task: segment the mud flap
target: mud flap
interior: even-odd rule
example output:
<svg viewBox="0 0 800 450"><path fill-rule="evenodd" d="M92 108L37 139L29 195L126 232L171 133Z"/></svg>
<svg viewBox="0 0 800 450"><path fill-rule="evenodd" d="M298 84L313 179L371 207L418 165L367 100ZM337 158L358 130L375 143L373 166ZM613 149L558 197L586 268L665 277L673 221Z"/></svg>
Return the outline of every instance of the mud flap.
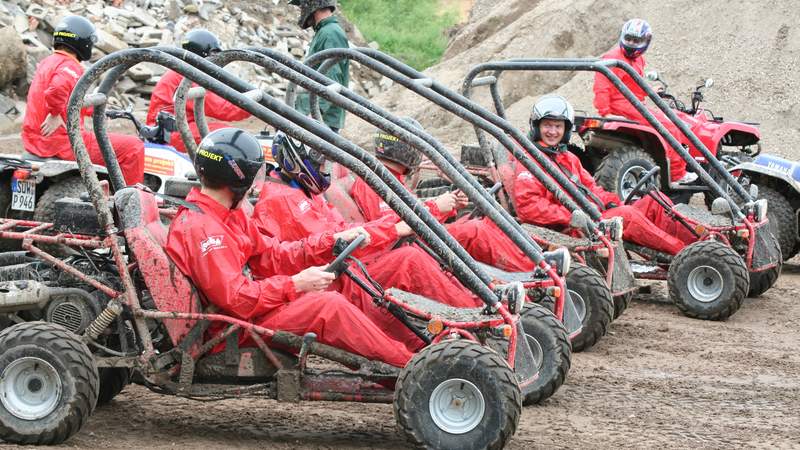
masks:
<svg viewBox="0 0 800 450"><path fill-rule="evenodd" d="M580 319L575 305L570 296L568 290L565 294L565 298L562 321L566 329L570 339L571 339L580 334L582 330L582 323Z"/></svg>
<svg viewBox="0 0 800 450"><path fill-rule="evenodd" d="M515 365L514 369L517 380L523 395L523 397L535 389L535 382L539 376L537 365L532 352L525 337L525 332L521 321L516 323L517 333L515 356Z"/></svg>

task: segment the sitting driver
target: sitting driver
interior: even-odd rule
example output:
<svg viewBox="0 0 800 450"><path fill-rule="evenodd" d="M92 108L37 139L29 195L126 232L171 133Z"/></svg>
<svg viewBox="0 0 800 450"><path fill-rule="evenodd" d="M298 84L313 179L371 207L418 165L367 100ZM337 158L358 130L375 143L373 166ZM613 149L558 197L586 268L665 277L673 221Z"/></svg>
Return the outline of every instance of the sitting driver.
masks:
<svg viewBox="0 0 800 450"><path fill-rule="evenodd" d="M630 205L622 205L616 194L603 190L582 166L579 158L567 148L574 120L574 112L569 102L561 96L550 95L542 97L534 106L530 120L529 140L554 163L558 170L601 211L604 218L622 217L624 225L623 237L627 241L674 256L686 245L696 240L693 234L677 221L671 218L657 202L647 195ZM571 214L544 185L517 161L513 161L515 172L514 202L519 221L556 229L569 228ZM661 196L668 203L668 198Z"/></svg>
<svg viewBox="0 0 800 450"><path fill-rule="evenodd" d="M391 338L339 293L326 291L336 276L316 266L333 261L332 248L337 238L351 240L363 233L363 229L335 234L329 231L302 241L280 242L260 234L241 205L264 163L261 146L256 139L241 129L227 128L213 131L200 143L195 160L195 166L202 188L192 190L186 199L194 207L182 207L171 224L167 241L167 252L182 273L189 277L206 298L227 314L266 328L285 331L300 335L310 332L316 333L320 342L398 367L404 367L412 355L405 345ZM217 324L211 332L222 330L222 324ZM246 344L244 333L240 343Z"/></svg>
<svg viewBox="0 0 800 450"><path fill-rule="evenodd" d="M652 37L652 30L647 21L640 19L631 19L624 24L621 31L618 45L603 55L601 59L611 59L623 61L630 65L641 77L644 73L645 61L644 54L650 44ZM635 108L611 82L606 76L598 72L594 79L594 105L600 115L604 116L613 115L621 116L645 125L650 125L642 114ZM670 162L671 182L683 184L689 183L697 179L697 175L691 172L687 172L686 161L670 146L666 144L666 155ZM611 69L640 101L644 101L646 94L631 76L619 68ZM678 130L677 126L658 109L648 109L666 129L674 137L681 143L684 139L684 135Z"/></svg>

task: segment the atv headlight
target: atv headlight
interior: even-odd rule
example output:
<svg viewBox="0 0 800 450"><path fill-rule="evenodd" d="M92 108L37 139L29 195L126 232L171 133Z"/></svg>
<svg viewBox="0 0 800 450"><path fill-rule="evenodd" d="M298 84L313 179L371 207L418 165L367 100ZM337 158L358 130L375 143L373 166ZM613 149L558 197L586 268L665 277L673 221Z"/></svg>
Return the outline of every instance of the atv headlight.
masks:
<svg viewBox="0 0 800 450"><path fill-rule="evenodd" d="M601 231L613 241L622 241L624 223L623 218L618 216L610 219L605 219L600 222L600 227Z"/></svg>
<svg viewBox="0 0 800 450"><path fill-rule="evenodd" d="M571 264L571 256L569 252L566 248L562 247L554 251L544 252L543 256L545 261L554 268L559 276L565 276L569 271Z"/></svg>
<svg viewBox="0 0 800 450"><path fill-rule="evenodd" d="M512 282L502 286L502 291L500 294L501 300L506 302L508 309L511 314L518 314L522 311L527 295L527 291L521 282Z"/></svg>

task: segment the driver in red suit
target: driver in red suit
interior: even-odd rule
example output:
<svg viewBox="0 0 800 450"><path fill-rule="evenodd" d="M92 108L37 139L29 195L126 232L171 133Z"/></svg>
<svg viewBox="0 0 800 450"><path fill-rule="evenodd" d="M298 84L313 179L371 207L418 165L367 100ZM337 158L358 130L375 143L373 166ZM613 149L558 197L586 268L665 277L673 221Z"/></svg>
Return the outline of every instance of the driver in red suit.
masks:
<svg viewBox="0 0 800 450"><path fill-rule="evenodd" d="M632 19L624 24L619 39L619 44L603 55L601 59L611 59L623 61L632 66L639 75L644 76L645 59L643 55L649 46L652 36L652 31L650 25L642 19ZM604 116L613 115L621 116L649 126L647 121L610 81L606 76L597 72L594 79L594 105L600 115ZM665 150L670 163L671 182L686 183L694 181L698 175L686 171L686 161L667 144ZM618 68L611 69L640 101L644 101L646 94L629 74ZM672 135L680 142L685 140L684 136L678 129L659 109L648 109L667 130Z"/></svg>
<svg viewBox="0 0 800 450"><path fill-rule="evenodd" d="M404 367L413 355L404 344L391 338L341 294L327 290L334 280L335 275L313 266L328 263L333 259L331 251L336 237L351 241L362 231L333 234L330 230L303 241L283 242L261 235L241 204L264 162L261 146L256 139L243 130L228 128L212 132L200 143L194 164L202 187L191 192L186 200L194 207L182 207L171 225L167 241L167 252L182 273L189 277L208 300L226 313L270 329L287 331L299 335L315 332L320 342L399 367ZM222 331L225 324L217 323L212 326L211 333ZM246 334L242 333L241 344L248 345Z"/></svg>
<svg viewBox="0 0 800 450"><path fill-rule="evenodd" d="M27 107L24 118L21 136L25 150L34 155L44 158L55 158L74 161L75 157L65 128L67 103L73 90L84 70L81 62L90 59L96 37L94 25L83 17L75 16L67 16L56 27L53 34L54 42L54 52L38 64L27 98ZM144 166L144 144L138 137L110 133L108 135L127 184L134 184L143 182ZM92 163L105 165L97 140L93 132L80 130ZM81 110L81 116L91 115L91 109Z"/></svg>
<svg viewBox="0 0 800 450"><path fill-rule="evenodd" d="M544 154L548 156L577 189L583 192L602 212L603 218L622 217L624 225L623 237L630 242L673 255L677 254L686 245L697 240L691 232L671 217L648 195L629 205L622 205L616 194L603 190L582 166L579 158L567 149L574 116L573 108L563 97L550 95L542 98L534 105L530 123L530 139ZM514 201L519 221L556 229L565 229L569 227L571 214L542 183L518 162L514 161L515 174Z"/></svg>
<svg viewBox="0 0 800 450"><path fill-rule="evenodd" d="M185 77L173 71L168 71L160 79L152 92L146 121L147 125L155 125L158 112L165 111L175 115L174 104L174 94ZM206 116L212 118L228 122L240 121L249 118L250 114L211 92L206 92L204 100ZM221 50L221 43L215 35L204 29L196 29L187 33L182 43L182 48L205 58ZM196 142L200 142L200 135L195 120L193 100L186 100L186 111L188 124ZM173 132L169 143L178 150L185 153L186 149L179 133ZM208 121L209 131L229 127L227 123Z"/></svg>

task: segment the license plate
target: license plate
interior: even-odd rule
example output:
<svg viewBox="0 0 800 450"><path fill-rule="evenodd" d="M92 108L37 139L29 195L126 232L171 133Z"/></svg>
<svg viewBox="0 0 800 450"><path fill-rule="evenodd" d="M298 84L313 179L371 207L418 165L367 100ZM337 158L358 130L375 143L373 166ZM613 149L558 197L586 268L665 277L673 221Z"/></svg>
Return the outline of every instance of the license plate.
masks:
<svg viewBox="0 0 800 450"><path fill-rule="evenodd" d="M33 212L35 208L36 196L36 185L34 180L20 180L13 178L11 185L12 193L11 210L28 211Z"/></svg>

